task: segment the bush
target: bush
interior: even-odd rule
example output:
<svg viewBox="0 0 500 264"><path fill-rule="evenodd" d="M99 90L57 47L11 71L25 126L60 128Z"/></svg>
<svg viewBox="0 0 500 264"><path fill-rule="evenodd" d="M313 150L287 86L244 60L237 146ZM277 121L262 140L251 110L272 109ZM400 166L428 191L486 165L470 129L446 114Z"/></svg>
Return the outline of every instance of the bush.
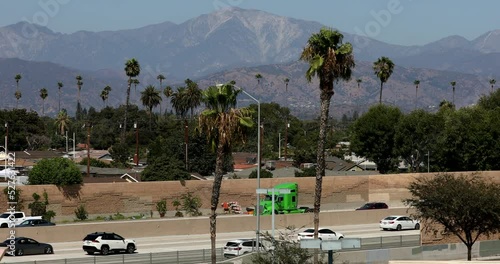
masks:
<svg viewBox="0 0 500 264"><path fill-rule="evenodd" d="M181 202L180 204L179 199L178 201L177 199L173 201L172 204L174 206L176 211L175 216L176 217L183 217L183 213L180 211L179 210L179 206L181 206Z"/></svg>
<svg viewBox="0 0 500 264"><path fill-rule="evenodd" d="M83 178L82 174L80 170L74 162L65 158L59 157L57 158L43 159L38 162L29 173L29 184L34 185L50 184L54 184L58 186L63 186L75 184L80 184L83 182Z"/></svg>
<svg viewBox="0 0 500 264"><path fill-rule="evenodd" d="M310 168L303 168L301 172L297 170L295 170L295 177L312 177L316 176L316 168L314 167Z"/></svg>
<svg viewBox="0 0 500 264"><path fill-rule="evenodd" d="M4 194L9 202L16 202L15 206L15 210L17 211L21 211L24 207L23 204L23 200L19 197L21 197L22 190L18 189L14 189L7 187L5 187L4 190Z"/></svg>
<svg viewBox="0 0 500 264"><path fill-rule="evenodd" d="M164 199L161 200L156 203L156 208L160 216L160 217L164 217L167 211L167 209L166 200Z"/></svg>
<svg viewBox="0 0 500 264"><path fill-rule="evenodd" d="M187 194L183 194L181 197L182 203L182 207L183 209L186 213L187 214L191 216L200 216L203 214L199 211L199 207L200 209L202 205L201 199L197 196L193 196L192 193L188 192Z"/></svg>
<svg viewBox="0 0 500 264"><path fill-rule="evenodd" d="M273 178L273 174L271 172L264 169L261 169L260 176L260 178ZM249 177L250 178L257 178L257 170L253 170L250 174Z"/></svg>
<svg viewBox="0 0 500 264"><path fill-rule="evenodd" d="M88 212L87 212L85 207L82 203L76 210L75 208L75 215L77 219L82 221L88 219Z"/></svg>

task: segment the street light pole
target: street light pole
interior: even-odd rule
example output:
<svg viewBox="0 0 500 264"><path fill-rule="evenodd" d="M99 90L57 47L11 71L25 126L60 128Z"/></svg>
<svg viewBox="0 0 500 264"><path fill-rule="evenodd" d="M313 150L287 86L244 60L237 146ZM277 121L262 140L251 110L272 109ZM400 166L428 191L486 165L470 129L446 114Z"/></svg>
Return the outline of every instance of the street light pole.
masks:
<svg viewBox="0 0 500 264"><path fill-rule="evenodd" d="M138 143L138 129L137 122L134 122L134 127L136 134L136 147L135 158L136 166L140 165L139 164L139 160Z"/></svg>
<svg viewBox="0 0 500 264"><path fill-rule="evenodd" d="M287 121L285 132L285 140L284 155L284 160L287 161L287 144L288 146L287 140L288 132L289 124Z"/></svg>
<svg viewBox="0 0 500 264"><path fill-rule="evenodd" d="M279 133L279 155L278 159L281 160L281 133Z"/></svg>
<svg viewBox="0 0 500 264"><path fill-rule="evenodd" d="M87 177L90 177L90 138L91 124L92 123L88 122L84 125L87 127L87 145L86 143L87 151Z"/></svg>
<svg viewBox="0 0 500 264"><path fill-rule="evenodd" d="M232 85L235 87L239 89L245 94L257 103L258 108L257 135L257 160L258 164L257 169L257 189L260 189L260 181L261 161L261 145L260 147L261 141L261 131L260 127L261 119L260 101L248 93L243 89L242 88L235 85ZM260 251L260 196L261 195L257 194L257 204L255 209L256 215L257 216L256 239L257 251Z"/></svg>

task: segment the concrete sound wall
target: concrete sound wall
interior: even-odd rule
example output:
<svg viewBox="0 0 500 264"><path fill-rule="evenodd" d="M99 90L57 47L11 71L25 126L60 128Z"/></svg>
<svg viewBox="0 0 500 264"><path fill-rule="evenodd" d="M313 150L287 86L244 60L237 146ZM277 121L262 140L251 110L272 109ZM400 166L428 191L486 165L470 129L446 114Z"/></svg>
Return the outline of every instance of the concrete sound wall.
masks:
<svg viewBox="0 0 500 264"><path fill-rule="evenodd" d="M106 216L118 213L129 215L136 215L142 213L149 217L151 210L157 218L156 202L162 199L167 199L167 216L175 214L172 201L179 198L183 193L191 192L202 199L202 211L205 215L209 212L213 181L192 181L183 183L176 181L172 182L108 183L95 183L62 188L51 185L17 186L22 192L25 211L29 214L28 205L33 200L31 195L35 192L41 195L46 190L50 203L48 209L56 212L56 220L73 219L75 210L80 204L84 205L91 216ZM410 196L407 190L407 185L416 178L427 174L391 174L389 175L355 176L330 176L324 177L323 182L321 210L340 209L352 209L368 201L380 201L388 203L390 207L402 206L401 200ZM246 207L254 206L256 202L256 179L231 179L222 181L218 210L222 210L220 204L225 201L237 201L245 212ZM289 178L261 179L261 188L270 188L278 183L294 181L299 183L299 204L306 206L312 206L314 199L315 177ZM500 182L500 172L483 172L482 174ZM8 208L5 195L0 195L0 211L4 211Z"/></svg>

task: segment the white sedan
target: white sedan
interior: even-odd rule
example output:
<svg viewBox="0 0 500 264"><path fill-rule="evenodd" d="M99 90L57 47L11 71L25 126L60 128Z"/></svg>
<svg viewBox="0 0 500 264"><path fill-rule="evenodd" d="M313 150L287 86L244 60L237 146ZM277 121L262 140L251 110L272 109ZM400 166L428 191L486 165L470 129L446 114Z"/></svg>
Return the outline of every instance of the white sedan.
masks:
<svg viewBox="0 0 500 264"><path fill-rule="evenodd" d="M418 220L415 220L407 216L388 216L380 221L380 227L384 230L397 230L399 231L405 229L412 229L419 230L420 228L420 224Z"/></svg>
<svg viewBox="0 0 500 264"><path fill-rule="evenodd" d="M343 238L343 234L336 232L332 231L331 229L321 228L318 231L318 238L322 240L339 240ZM299 241L303 239L314 239L314 228L310 228L303 231L298 234L298 239Z"/></svg>

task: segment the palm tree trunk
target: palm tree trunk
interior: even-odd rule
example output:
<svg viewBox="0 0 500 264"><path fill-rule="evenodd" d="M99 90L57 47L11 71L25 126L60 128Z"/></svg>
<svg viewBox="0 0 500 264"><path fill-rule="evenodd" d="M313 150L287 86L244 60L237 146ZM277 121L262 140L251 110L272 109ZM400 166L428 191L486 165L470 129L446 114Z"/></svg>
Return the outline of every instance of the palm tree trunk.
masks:
<svg viewBox="0 0 500 264"><path fill-rule="evenodd" d="M59 88L58 95L58 102L59 100L58 105L58 112L60 112L60 101L61 91Z"/></svg>
<svg viewBox="0 0 500 264"><path fill-rule="evenodd" d="M381 82L380 92L379 99L379 104L383 103L382 102L382 98L383 86L383 82Z"/></svg>
<svg viewBox="0 0 500 264"><path fill-rule="evenodd" d="M314 237L317 238L319 233L317 233L319 226L319 216L321 200L322 190L322 181L325 174L325 154L326 128L329 114L329 110L331 98L334 94L333 89L333 81L324 81L320 80L320 85L321 93L320 98L321 102L320 109L321 112L320 117L320 123L319 138L317 148L317 156L316 179L315 193L314 204L314 220L313 218L315 232L314 233ZM315 263L317 263L317 254L315 254Z"/></svg>
<svg viewBox="0 0 500 264"><path fill-rule="evenodd" d="M417 109L417 105L418 95L418 86L416 86L416 91L415 106L415 111Z"/></svg>
<svg viewBox="0 0 500 264"><path fill-rule="evenodd" d="M44 116L44 109L45 101L43 98L42 109L42 116Z"/></svg>
<svg viewBox="0 0 500 264"><path fill-rule="evenodd" d="M129 79L127 89L126 102L126 106L124 116L124 120L123 133L122 137L124 140L127 124L127 120L130 96L130 92L131 88L132 79L130 76Z"/></svg>
<svg viewBox="0 0 500 264"><path fill-rule="evenodd" d="M453 107L455 107L455 87L453 87L453 98L452 99Z"/></svg>
<svg viewBox="0 0 500 264"><path fill-rule="evenodd" d="M211 263L215 264L217 255L216 252L216 210L218 206L220 193L220 189L222 181L223 174L222 170L223 164L224 151L224 147L219 141L217 148L216 162L215 175L211 200L211 206L210 227L211 249Z"/></svg>
<svg viewBox="0 0 500 264"><path fill-rule="evenodd" d="M150 108L149 106L149 129L151 132L152 128L152 107L153 109L152 105Z"/></svg>

